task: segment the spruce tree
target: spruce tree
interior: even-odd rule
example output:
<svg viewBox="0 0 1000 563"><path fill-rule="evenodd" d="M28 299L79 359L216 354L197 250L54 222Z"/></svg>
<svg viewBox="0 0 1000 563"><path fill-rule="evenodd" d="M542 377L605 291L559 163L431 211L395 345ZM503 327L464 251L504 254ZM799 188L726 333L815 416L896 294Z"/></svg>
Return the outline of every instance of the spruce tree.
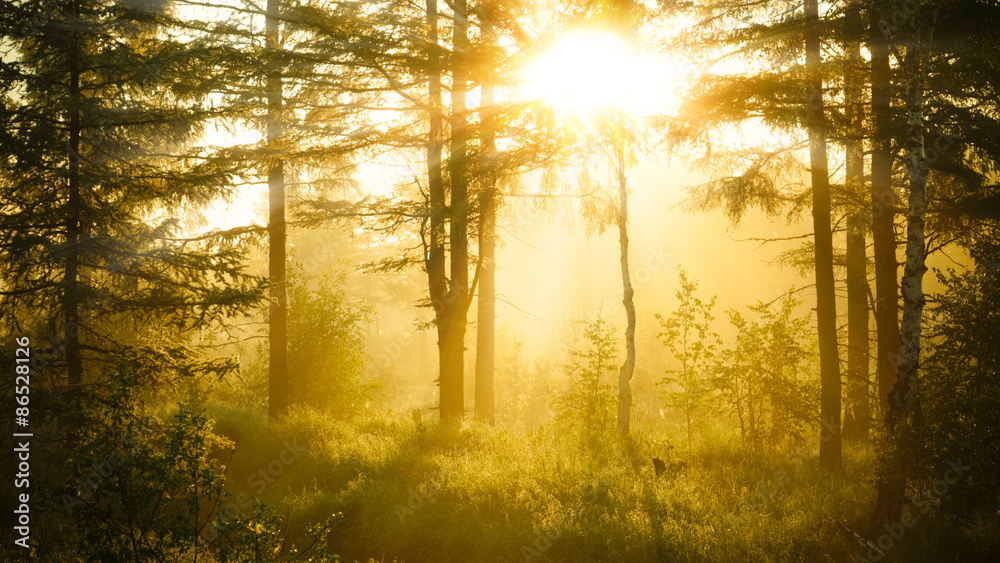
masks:
<svg viewBox="0 0 1000 563"><path fill-rule="evenodd" d="M3 297L0 314L10 330L38 336L49 334L48 350L37 360L55 385L67 384L73 394L95 382L101 361L116 353L139 367L140 377L158 378L209 371L221 375L235 368L233 362L203 360L183 343L195 331L224 324L229 315L249 311L261 298L262 281L244 273L241 251L223 239L190 237L181 215L231 193L231 175L218 157L192 144L208 115L196 89L206 68L200 51L158 32L171 23L171 14L164 6L89 0L54 0L34 3L5 2L4 11L18 15L21 26L5 27L3 41L13 47L4 66L12 80L4 93L3 118L5 124L0 194Z"/></svg>

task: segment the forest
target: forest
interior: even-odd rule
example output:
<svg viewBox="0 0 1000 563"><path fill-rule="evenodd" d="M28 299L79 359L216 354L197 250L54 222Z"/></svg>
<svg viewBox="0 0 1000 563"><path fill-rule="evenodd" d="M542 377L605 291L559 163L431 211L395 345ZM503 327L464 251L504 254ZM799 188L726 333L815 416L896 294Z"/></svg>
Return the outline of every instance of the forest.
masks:
<svg viewBox="0 0 1000 563"><path fill-rule="evenodd" d="M1000 561L1000 3L988 0L0 0L0 364L3 368L0 557L9 562L275 562Z"/></svg>

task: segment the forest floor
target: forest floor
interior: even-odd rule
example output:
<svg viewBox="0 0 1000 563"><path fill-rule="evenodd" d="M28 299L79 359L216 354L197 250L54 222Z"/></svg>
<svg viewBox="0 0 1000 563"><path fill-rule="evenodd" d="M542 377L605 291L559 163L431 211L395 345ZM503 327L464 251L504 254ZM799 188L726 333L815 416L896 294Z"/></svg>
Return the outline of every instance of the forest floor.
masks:
<svg viewBox="0 0 1000 563"><path fill-rule="evenodd" d="M928 512L903 523L885 523L876 534L866 518L874 502L873 469L876 464L872 447L845 446L842 470L828 473L817 464L818 443L756 451L740 445L739 440L705 432L687 446L640 427L632 429L637 439L624 448L611 438L600 449L581 449L578 442L551 429L519 430L467 422L460 430L389 413L342 423L314 413L296 413L277 426L267 425L261 412L218 405L208 408L217 432L235 442L235 450L219 456L226 467L226 504L231 512L247 511L253 496L275 505L288 522L288 538L301 537L307 525L333 517L328 548L347 562L387 562L778 561L987 561L1000 550L996 521L972 527ZM864 531L874 548L852 535L852 530ZM665 462L658 476L653 459Z"/></svg>

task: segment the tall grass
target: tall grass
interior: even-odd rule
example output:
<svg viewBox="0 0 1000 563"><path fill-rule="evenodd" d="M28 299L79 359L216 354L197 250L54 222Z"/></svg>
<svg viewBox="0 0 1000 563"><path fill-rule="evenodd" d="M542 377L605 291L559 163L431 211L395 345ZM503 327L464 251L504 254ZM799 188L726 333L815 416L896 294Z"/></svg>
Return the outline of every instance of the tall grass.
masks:
<svg viewBox="0 0 1000 563"><path fill-rule="evenodd" d="M875 459L870 447L847 448L842 472L829 473L818 467L815 444L794 445L782 450L754 451L719 432L706 432L707 437L675 449L669 446L669 436L638 427L634 442L603 452L586 451L551 428L515 432L468 422L460 429L391 414L377 414L351 421L337 421L316 412L296 411L279 425L267 425L259 412L215 404L209 408L217 431L237 443L225 474L228 493L255 495L276 506L288 518L290 539L301 535L308 524L335 517L328 544L345 561L655 561L848 561L865 555L867 549L846 528L866 530L866 514L873 501L872 469ZM990 549L984 538L990 524L943 537L939 523L926 519L885 552L882 561L925 561L926 541L961 543L974 559ZM657 477L652 465L654 456L665 460L668 470ZM302 449L293 459L281 453L291 445Z"/></svg>

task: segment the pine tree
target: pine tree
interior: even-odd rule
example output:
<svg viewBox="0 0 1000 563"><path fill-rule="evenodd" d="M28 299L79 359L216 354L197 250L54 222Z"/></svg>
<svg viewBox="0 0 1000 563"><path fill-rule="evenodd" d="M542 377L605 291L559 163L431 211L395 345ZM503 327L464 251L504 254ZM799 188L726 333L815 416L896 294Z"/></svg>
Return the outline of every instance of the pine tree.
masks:
<svg viewBox="0 0 1000 563"><path fill-rule="evenodd" d="M724 207L734 223L738 223L748 208L759 207L772 216L783 210L796 211L811 200L813 235L808 249L816 282L817 322L821 358L820 367L822 395L820 420L824 429L819 450L824 465L835 468L841 461L841 380L839 362L831 216L835 209L829 169L828 140L841 132L826 105L834 66L823 60L820 46L830 35L829 16L820 19L818 2L806 0L800 13L794 3L778 2L749 6L724 2L703 7L708 10L726 9L724 18L711 19L703 26L713 33L707 42L698 34L686 48L716 50L734 46L734 57L750 64L761 56L770 63L744 75L704 75L681 110L680 122L688 124L681 130L703 146L711 126L745 122L764 125L781 139L765 141L760 147L737 147L721 154L713 147L711 157L706 152L703 158L721 177L693 190L694 206L705 208ZM810 179L809 190L802 190L795 172L801 161L807 159Z"/></svg>
<svg viewBox="0 0 1000 563"><path fill-rule="evenodd" d="M131 359L143 377L159 378L207 371L224 373L236 367L229 361L201 361L183 342L194 331L224 323L228 315L249 311L261 297L262 282L244 273L241 251L223 239L187 239L179 214L231 193L230 175L218 157L190 145L207 116L195 87L206 71L201 52L176 40L161 39L157 30L171 23L170 11L95 0L57 0L34 3L4 3L3 10L20 15L21 27L6 27L4 40L15 46L7 66L14 80L5 92L3 121L9 125L3 146L0 226L4 291L0 314L11 329L50 337L46 363L55 384L67 383L73 394L99 377L98 363L114 354Z"/></svg>
<svg viewBox="0 0 1000 563"><path fill-rule="evenodd" d="M188 32L195 34L202 49L212 54L218 78L209 86L218 104L213 111L214 122L225 127L264 132L259 141L226 148L226 166L238 173L241 182L266 185L268 194L268 219L266 227L247 226L242 229L257 235L267 234L270 304L268 312L269 418L278 418L292 404L301 400L309 382L298 379L309 375L288 373L288 332L289 318L286 272L289 239L293 236L289 215L307 227L322 223L308 212L322 207L331 191L350 182L352 158L385 137L370 130L371 121L362 116L380 91L389 90L380 83L388 47L374 20L383 16L362 13L367 9L358 3L293 3L271 0L264 7L205 3L200 6L214 14L208 23L187 22ZM304 204L289 210L289 201ZM377 75L379 84L371 86Z"/></svg>

